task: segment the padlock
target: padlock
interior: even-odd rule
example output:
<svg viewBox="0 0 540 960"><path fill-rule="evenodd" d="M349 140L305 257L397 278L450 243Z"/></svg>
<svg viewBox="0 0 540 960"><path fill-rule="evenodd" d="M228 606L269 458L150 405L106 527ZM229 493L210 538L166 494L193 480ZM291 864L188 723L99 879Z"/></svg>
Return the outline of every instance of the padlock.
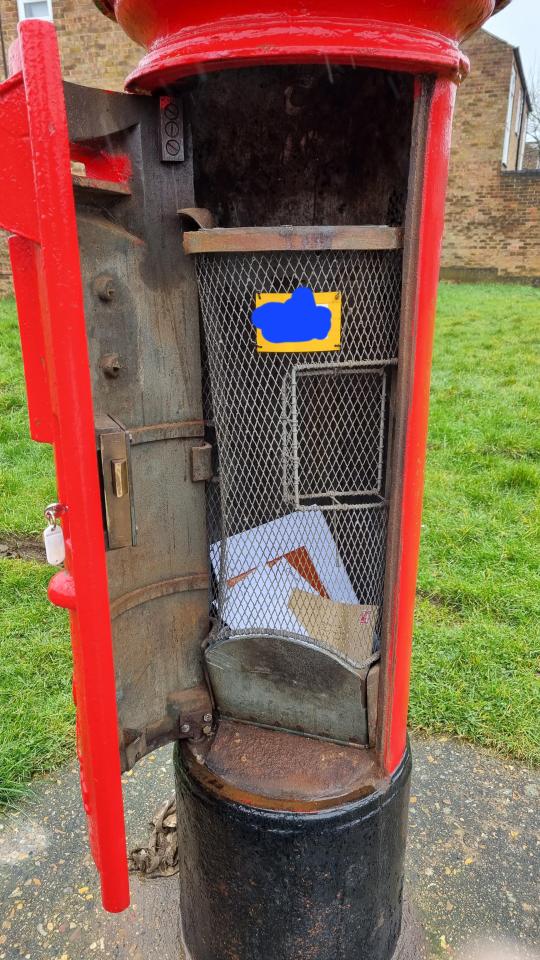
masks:
<svg viewBox="0 0 540 960"><path fill-rule="evenodd" d="M65 542L62 528L58 523L58 517L65 513L65 507L61 504L55 503L47 506L44 511L44 515L48 521L48 525L43 534L47 562L52 565L57 566L62 564L65 559Z"/></svg>
<svg viewBox="0 0 540 960"><path fill-rule="evenodd" d="M65 558L65 545L63 533L61 526L52 522L45 530L43 534L47 562L52 565L56 566L62 564Z"/></svg>

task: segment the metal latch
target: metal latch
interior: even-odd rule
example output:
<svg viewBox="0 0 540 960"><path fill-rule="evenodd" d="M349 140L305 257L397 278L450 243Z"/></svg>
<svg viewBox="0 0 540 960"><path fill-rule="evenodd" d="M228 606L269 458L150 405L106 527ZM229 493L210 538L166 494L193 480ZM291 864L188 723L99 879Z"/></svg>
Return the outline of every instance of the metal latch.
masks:
<svg viewBox="0 0 540 960"><path fill-rule="evenodd" d="M98 446L100 457L107 538L109 550L135 545L135 526L130 475L130 446L128 434L113 418L106 417L97 424Z"/></svg>
<svg viewBox="0 0 540 960"><path fill-rule="evenodd" d="M193 482L208 481L212 479L214 473L212 460L213 450L212 444L205 442L192 447L191 452L191 473Z"/></svg>

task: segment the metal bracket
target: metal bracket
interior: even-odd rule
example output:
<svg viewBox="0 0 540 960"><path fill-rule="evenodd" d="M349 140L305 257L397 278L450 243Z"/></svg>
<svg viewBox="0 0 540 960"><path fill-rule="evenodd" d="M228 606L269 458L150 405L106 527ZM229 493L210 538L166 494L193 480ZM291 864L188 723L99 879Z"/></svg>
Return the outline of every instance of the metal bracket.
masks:
<svg viewBox="0 0 540 960"><path fill-rule="evenodd" d="M153 724L149 725L143 730L125 729L121 731L121 759L123 771L131 769L140 758L171 741L180 739L199 741L210 737L214 730L214 712L210 693L205 685L201 684L187 689L176 691L168 696L165 717Z"/></svg>
<svg viewBox="0 0 540 960"><path fill-rule="evenodd" d="M213 475L213 469L212 458L213 448L211 443L205 443L192 447L191 452L191 473L193 482L208 481L212 479Z"/></svg>
<svg viewBox="0 0 540 960"><path fill-rule="evenodd" d="M185 157L184 144L183 113L182 99L167 95L160 97L160 121L161 143L161 160L165 162L183 162Z"/></svg>

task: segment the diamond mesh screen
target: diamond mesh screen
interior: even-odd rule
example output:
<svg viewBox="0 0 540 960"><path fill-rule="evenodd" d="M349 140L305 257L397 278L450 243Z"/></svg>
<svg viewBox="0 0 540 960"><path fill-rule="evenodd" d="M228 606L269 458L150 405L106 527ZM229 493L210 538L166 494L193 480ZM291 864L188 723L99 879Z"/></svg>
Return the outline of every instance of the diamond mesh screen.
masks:
<svg viewBox="0 0 540 960"><path fill-rule="evenodd" d="M204 340L205 417L218 450L219 470L208 491L209 534L218 634L282 634L312 639L358 665L377 648L383 599L387 511L384 495L384 467L388 421L389 368L397 359L401 280L401 251L204 254L196 257ZM341 350L315 353L258 353L251 317L257 293L290 293L302 284L317 292L341 292Z"/></svg>

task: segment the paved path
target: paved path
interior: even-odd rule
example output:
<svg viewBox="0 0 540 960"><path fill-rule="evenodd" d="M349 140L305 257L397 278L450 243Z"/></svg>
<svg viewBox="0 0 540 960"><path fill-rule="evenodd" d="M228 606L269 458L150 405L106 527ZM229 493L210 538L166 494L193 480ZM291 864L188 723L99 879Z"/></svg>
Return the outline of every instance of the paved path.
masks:
<svg viewBox="0 0 540 960"><path fill-rule="evenodd" d="M540 959L539 871L540 857L540 776L516 764L506 763L466 745L440 740L416 739L413 748L415 762L411 803L408 860L409 901L419 914L427 934L429 960L498 960L504 956L488 945L487 953L470 945L477 940L512 940L503 960ZM34 799L17 814L0 820L0 960L87 960L105 958L144 960L182 960L177 941L177 878L147 881L132 880L132 907L122 915L106 915L100 907L96 876L87 850L76 769L72 765L36 787ZM173 793L171 752L168 748L141 762L132 774L124 776L127 825L130 847L147 839L146 822L157 807Z"/></svg>

